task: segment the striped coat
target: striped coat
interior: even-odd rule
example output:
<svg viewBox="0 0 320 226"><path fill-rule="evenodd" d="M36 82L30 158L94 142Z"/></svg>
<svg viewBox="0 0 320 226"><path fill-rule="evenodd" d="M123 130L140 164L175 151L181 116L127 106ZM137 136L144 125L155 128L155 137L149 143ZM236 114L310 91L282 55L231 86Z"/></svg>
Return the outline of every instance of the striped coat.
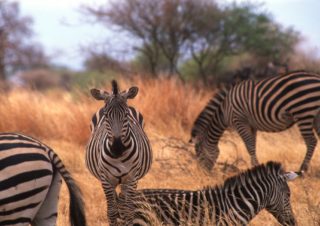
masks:
<svg viewBox="0 0 320 226"><path fill-rule="evenodd" d="M138 94L138 87L132 87L126 91L120 92L116 81L112 81L112 93L92 88L91 93L94 98L98 100L104 100L105 104L92 118L91 127L92 132L86 150L86 164L89 170L97 179L101 181L108 204L108 209L107 213L110 225L116 225L119 219L130 221L138 181L145 176L151 167L152 157L152 149L148 138L143 129L143 118L141 114L132 107L127 106L127 99L132 99ZM116 187L120 186L120 194L116 194Z"/></svg>
<svg viewBox="0 0 320 226"><path fill-rule="evenodd" d="M139 179L143 177L151 167L152 154L149 158L142 159L138 159L139 152L127 152L119 158L106 154L101 161L101 157L105 154L102 147L106 147L108 145L100 142L107 142L106 135L106 128L103 124L105 121L104 108L102 108L96 112L92 118L90 126L91 130L91 136L87 146L86 159L86 163L90 171L96 178L101 179L101 174L108 175L109 181L115 185L128 182L126 181L131 179L129 178L134 175ZM145 134L143 128L144 124L143 115L134 108L129 106L129 112L128 117L131 123L135 125L135 130L131 134ZM134 148L147 151L151 150L148 138L146 136L138 142ZM146 168L138 167L140 165L146 165ZM140 139L137 135L134 139ZM101 168L105 170L105 172L101 172ZM105 166L102 164L108 164ZM100 167L97 165L101 164Z"/></svg>
<svg viewBox="0 0 320 226"><path fill-rule="evenodd" d="M279 223L283 225L296 225L296 221L290 203L290 190L287 181L291 181L299 176L296 172L285 172L280 164L276 162L268 162L268 163L257 166L235 176L228 178L222 185L204 188L204 189L192 191L188 190L162 189L148 189L140 190L142 199L140 208L136 208L136 217L134 221L137 225L151 225L151 222L157 222L156 216L165 225L232 225L247 225L261 210L265 209L274 216Z"/></svg>
<svg viewBox="0 0 320 226"><path fill-rule="evenodd" d="M230 88L223 89L214 96L199 115L193 126L191 134L191 140L195 142L196 148L196 152L202 164L208 169L212 168L219 154L218 142L225 130L229 127L234 128L244 141L251 158L252 165L257 165L258 161L256 155L256 131L275 132L284 131L296 123L307 146L307 152L303 162L299 170L307 170L310 161L317 143L314 131L319 135L320 131L320 75L304 72L294 72L281 76L277 76L259 81L254 81L250 80L239 83Z"/></svg>
<svg viewBox="0 0 320 226"><path fill-rule="evenodd" d="M71 225L76 226L86 226L86 221L84 211L84 206L79 189L61 161L51 148L37 140L25 135L16 133L1 133L0 138L0 225L22 225L26 226L30 224L34 226L55 226L57 217L58 199L62 177L66 183L70 196L70 217Z"/></svg>

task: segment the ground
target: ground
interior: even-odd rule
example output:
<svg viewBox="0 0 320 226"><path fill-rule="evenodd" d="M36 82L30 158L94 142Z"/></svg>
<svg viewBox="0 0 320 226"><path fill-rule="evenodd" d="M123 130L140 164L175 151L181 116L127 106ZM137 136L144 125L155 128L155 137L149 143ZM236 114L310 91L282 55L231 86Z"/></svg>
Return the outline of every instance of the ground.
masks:
<svg viewBox="0 0 320 226"><path fill-rule="evenodd" d="M227 178L236 174L250 167L250 159L242 141L236 133L227 131L220 141L220 155L212 172L207 173L198 166L195 156L193 145L188 144L191 128L195 119L213 94L215 90L196 88L178 81L165 79L147 80L139 78L131 81L120 80L120 89L126 89L133 85L139 86L139 94L134 100L130 100L129 104L134 106L143 113L146 124L145 129L152 145L154 156L151 170L138 184L139 189L152 188L200 189L204 186L220 184ZM99 181L90 174L85 165L85 149L90 133L89 126L92 115L104 104L90 97L89 89L70 92L56 90L39 92L30 90L13 90L0 96L0 132L22 132L37 138L53 148L60 157L74 177L82 190L86 207L86 214L89 226L107 226L106 211L106 203L101 186ZM291 197L293 209L299 225L308 226L320 226L320 144L318 144L311 162L309 171L303 177L289 183L292 193ZM306 147L296 127L295 126L288 130L280 133L258 133L257 144L257 156L261 163L273 160L281 162L287 171L297 171L305 155ZM68 226L68 200L69 196L64 184L60 194L58 226ZM278 225L273 217L263 210L250 224L257 226ZM110 90L110 84L97 88L106 87L105 90Z"/></svg>

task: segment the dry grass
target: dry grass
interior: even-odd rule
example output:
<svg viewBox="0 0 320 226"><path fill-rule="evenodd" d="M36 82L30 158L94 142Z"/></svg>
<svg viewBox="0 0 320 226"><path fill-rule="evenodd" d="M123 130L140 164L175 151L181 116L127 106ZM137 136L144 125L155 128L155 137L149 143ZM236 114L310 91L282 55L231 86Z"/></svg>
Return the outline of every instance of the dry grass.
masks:
<svg viewBox="0 0 320 226"><path fill-rule="evenodd" d="M241 140L236 134L228 132L224 135L220 143L221 154L213 171L209 174L199 169L194 156L193 147L187 144L192 123L212 94L208 91L200 91L174 80L145 80L137 79L132 82L126 81L121 81L121 86L124 90L132 85L136 85L140 88L140 92L136 99L130 102L142 112L146 121L146 130L152 144L154 155L154 162L148 175L139 182L139 188L162 188L195 189L201 188L205 185L212 185L223 182L224 179L236 173L240 170L250 167L249 157ZM56 151L77 180L84 194L88 221L90 226L107 225L105 199L100 184L87 170L84 164L85 145L89 135L89 123L92 115L103 103L96 102L85 93L79 93L75 96L68 93L51 92L46 94L25 90L14 90L9 93L3 93L0 97L0 131L4 132L13 131L19 131L41 139ZM320 153L318 147L311 163L310 171L305 177L290 183L292 204L299 225L320 225L320 198L319 194L320 184ZM260 163L269 160L277 160L283 163L287 170L298 170L305 153L305 146L296 128L285 132L269 134L259 132L257 144L257 152ZM68 225L68 193L63 185L60 202L58 225L63 226ZM266 212L262 212L249 225L278 225L272 216Z"/></svg>

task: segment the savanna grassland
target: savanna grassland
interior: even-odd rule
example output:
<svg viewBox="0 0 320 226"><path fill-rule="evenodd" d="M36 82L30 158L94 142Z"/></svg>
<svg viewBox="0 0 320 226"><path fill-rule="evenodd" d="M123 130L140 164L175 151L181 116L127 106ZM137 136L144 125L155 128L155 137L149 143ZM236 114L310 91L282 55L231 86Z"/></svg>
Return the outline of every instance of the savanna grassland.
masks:
<svg viewBox="0 0 320 226"><path fill-rule="evenodd" d="M120 80L120 88L126 89L134 85L138 86L140 90L138 96L128 102L143 113L146 123L145 128L153 147L154 159L150 172L139 183L139 188L160 188L199 189L206 185L214 185L222 182L228 177L250 167L250 159L242 141L235 132L227 131L222 138L220 145L221 154L216 165L211 173L207 173L200 169L196 161L193 146L188 144L191 127L195 118L212 95L215 90L200 90L188 85L172 80L149 80L135 79L131 81ZM14 89L7 93L3 93L0 97L0 132L14 131L25 133L41 140L53 148L71 172L81 188L86 204L86 212L89 226L98 226L107 225L105 199L99 182L86 169L84 161L85 146L89 136L89 125L92 114L104 103L96 101L89 96L89 90L78 91L70 93L60 90L41 92L28 90ZM316 226L320 224L320 146L319 144L312 159L309 172L305 176L290 183L292 206L299 225L307 225ZM296 126L287 131L279 133L259 133L257 143L257 154L260 161L276 160L282 162L287 170L298 170L305 154L306 148ZM60 195L58 226L68 226L68 193L64 185ZM261 212L249 225L278 225L272 216L266 212ZM110 90L109 84L99 87Z"/></svg>

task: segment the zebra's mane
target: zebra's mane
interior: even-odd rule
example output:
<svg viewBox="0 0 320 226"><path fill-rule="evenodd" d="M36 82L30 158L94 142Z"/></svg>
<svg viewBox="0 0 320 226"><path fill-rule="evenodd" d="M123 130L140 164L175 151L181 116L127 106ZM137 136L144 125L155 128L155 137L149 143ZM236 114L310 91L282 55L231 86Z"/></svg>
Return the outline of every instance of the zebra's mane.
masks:
<svg viewBox="0 0 320 226"><path fill-rule="evenodd" d="M218 114L218 112L221 107L221 106L229 91L233 86L234 85L226 85L218 90L211 98L208 102L204 108L199 114L198 116L194 122L191 133L191 136L196 136L206 130L210 123L206 120L211 119L214 114Z"/></svg>
<svg viewBox="0 0 320 226"><path fill-rule="evenodd" d="M284 173L284 169L282 167L281 163L272 161L270 161L264 164L261 164L245 171L244 171L237 175L231 177L225 180L223 184L212 187L209 186L204 188L204 190L211 189L219 189L231 186L233 186L236 184L241 184L243 180L245 180L249 178L255 177L260 174L261 175L265 175L276 174L280 174Z"/></svg>
<svg viewBox="0 0 320 226"><path fill-rule="evenodd" d="M226 85L218 89L217 91L211 98L207 104L206 107L208 107L208 105L212 105L216 107L217 108L223 102L226 97L228 93L235 85L233 84L226 84Z"/></svg>
<svg viewBox="0 0 320 226"><path fill-rule="evenodd" d="M302 73L313 74L318 76L317 74L311 71L303 69L299 69L297 70L292 70L282 74L274 75L277 76L284 76L297 73Z"/></svg>
<svg viewBox="0 0 320 226"><path fill-rule="evenodd" d="M111 84L112 82L112 91L114 95L117 95L119 92L119 88L117 82L114 80L112 80Z"/></svg>

